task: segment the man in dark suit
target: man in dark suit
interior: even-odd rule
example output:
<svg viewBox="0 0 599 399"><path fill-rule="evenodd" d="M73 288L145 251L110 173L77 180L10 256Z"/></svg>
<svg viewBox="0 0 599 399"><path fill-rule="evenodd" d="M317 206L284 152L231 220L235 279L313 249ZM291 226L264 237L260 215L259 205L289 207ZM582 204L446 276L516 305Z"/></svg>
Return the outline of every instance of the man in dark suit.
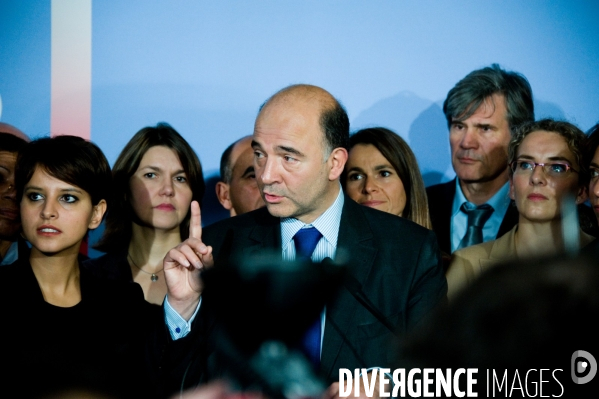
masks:
<svg viewBox="0 0 599 399"><path fill-rule="evenodd" d="M418 323L434 308L446 300L446 286L436 240L432 232L405 219L359 205L342 193L339 179L348 156L349 122L346 112L334 97L320 87L297 85L282 89L264 104L256 120L252 143L256 176L266 207L240 216L222 221L201 231L198 220L199 209L192 207L192 227L190 238L167 254L164 262L169 292L167 301L186 321L190 320L199 300L201 285L192 277L196 270L213 264L212 253L218 264L222 251L228 255L249 255L274 250L281 254L282 259L290 260L303 251L298 237L316 231L315 245L308 253L313 262L342 252L348 254L348 272L354 282L354 288L343 287L326 307L324 329L319 328L318 343L322 339L320 370L329 382L339 381L339 368L394 367L394 352L388 345L396 333L402 334ZM364 306L352 293L357 288L369 299L376 311Z"/></svg>
<svg viewBox="0 0 599 399"><path fill-rule="evenodd" d="M508 179L507 150L511 135L510 129L523 122L534 120L534 107L531 87L523 75L501 69L496 63L491 66L473 71L455 85L449 92L443 106L449 129L449 137L453 167L457 177L449 182L428 187L427 192L432 224L442 251L449 254L459 248L498 238L515 226L518 219L517 209L511 204L508 195L509 188ZM475 234L477 228L483 230Z"/></svg>

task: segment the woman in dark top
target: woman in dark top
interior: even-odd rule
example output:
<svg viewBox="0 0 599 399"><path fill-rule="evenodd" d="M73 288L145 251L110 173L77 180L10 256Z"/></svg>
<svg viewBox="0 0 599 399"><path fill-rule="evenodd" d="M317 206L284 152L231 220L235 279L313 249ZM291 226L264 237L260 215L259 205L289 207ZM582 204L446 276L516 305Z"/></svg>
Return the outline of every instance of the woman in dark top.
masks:
<svg viewBox="0 0 599 399"><path fill-rule="evenodd" d="M19 154L16 171L16 183L22 222L22 233L31 245L29 256L21 257L12 265L0 268L0 301L4 323L0 331L1 352L0 357L0 397L35 397L69 389L81 389L106 393L116 397L139 397L150 387L143 377L143 342L151 319L150 310L138 285L100 279L79 266L78 255L80 246L88 230L99 226L107 207L111 180L110 167L100 149L91 143L74 136L61 136L53 138L44 138L28 143Z"/></svg>
<svg viewBox="0 0 599 399"><path fill-rule="evenodd" d="M107 215L105 233L96 248L106 253L103 257L86 262L85 267L94 273L113 279L136 282L142 287L147 302L161 305L166 292L162 261L167 252L188 237L191 200L201 201L205 188L200 161L194 151L180 134L167 124L159 124L155 127L145 127L135 134L120 154L113 168L114 188L114 203Z"/></svg>

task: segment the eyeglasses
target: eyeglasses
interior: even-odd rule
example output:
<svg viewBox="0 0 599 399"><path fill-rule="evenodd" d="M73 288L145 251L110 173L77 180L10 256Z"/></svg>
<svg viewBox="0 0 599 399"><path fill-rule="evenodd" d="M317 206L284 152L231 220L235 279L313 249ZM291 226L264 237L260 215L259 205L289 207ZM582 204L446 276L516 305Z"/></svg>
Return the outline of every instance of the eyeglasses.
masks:
<svg viewBox="0 0 599 399"><path fill-rule="evenodd" d="M525 175L529 175L533 173L534 169L538 166L542 166L545 175L552 177L563 177L567 176L568 172L579 173L574 169L567 163L561 162L557 162L537 163L532 161L524 160L519 160L511 163L510 166L511 169L514 174Z"/></svg>

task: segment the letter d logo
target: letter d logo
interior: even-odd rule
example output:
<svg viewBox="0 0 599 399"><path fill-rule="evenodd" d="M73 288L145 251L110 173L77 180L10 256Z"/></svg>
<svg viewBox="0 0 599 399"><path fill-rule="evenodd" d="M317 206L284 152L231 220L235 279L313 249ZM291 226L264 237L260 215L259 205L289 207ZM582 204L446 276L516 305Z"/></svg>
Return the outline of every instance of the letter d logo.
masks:
<svg viewBox="0 0 599 399"><path fill-rule="evenodd" d="M579 384L585 384L589 382L593 379L597 372L597 363L595 358L589 352L582 350L578 350L573 353L571 359L571 376L574 383ZM582 374L588 371L585 377L578 377L577 374ZM581 360L581 358L585 360Z"/></svg>

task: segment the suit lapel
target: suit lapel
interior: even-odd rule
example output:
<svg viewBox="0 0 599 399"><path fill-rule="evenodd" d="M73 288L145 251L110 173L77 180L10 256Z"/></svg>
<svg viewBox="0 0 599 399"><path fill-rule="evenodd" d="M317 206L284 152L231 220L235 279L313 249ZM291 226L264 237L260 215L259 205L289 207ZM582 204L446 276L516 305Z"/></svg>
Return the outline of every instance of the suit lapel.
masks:
<svg viewBox="0 0 599 399"><path fill-rule="evenodd" d="M336 260L343 262L343 258L347 256L348 273L352 275L362 286L369 275L378 250L373 245L373 237L368 221L359 205L346 196L342 213L338 240ZM346 288L342 287L334 299L327 305L326 320L321 359L321 369L326 375L330 374L343 343L350 344L346 338L355 312L357 308L357 302Z"/></svg>
<svg viewBox="0 0 599 399"><path fill-rule="evenodd" d="M264 212L260 212L256 214L256 222L249 235L249 244L243 247L243 252L244 256L260 255L266 253L277 253L282 259L281 235L280 219L271 215L265 208L263 208Z"/></svg>
<svg viewBox="0 0 599 399"><path fill-rule="evenodd" d="M516 258L515 237L516 227L514 227L504 235L494 241L491 250L490 250L488 259L480 259L481 272L499 263Z"/></svg>

